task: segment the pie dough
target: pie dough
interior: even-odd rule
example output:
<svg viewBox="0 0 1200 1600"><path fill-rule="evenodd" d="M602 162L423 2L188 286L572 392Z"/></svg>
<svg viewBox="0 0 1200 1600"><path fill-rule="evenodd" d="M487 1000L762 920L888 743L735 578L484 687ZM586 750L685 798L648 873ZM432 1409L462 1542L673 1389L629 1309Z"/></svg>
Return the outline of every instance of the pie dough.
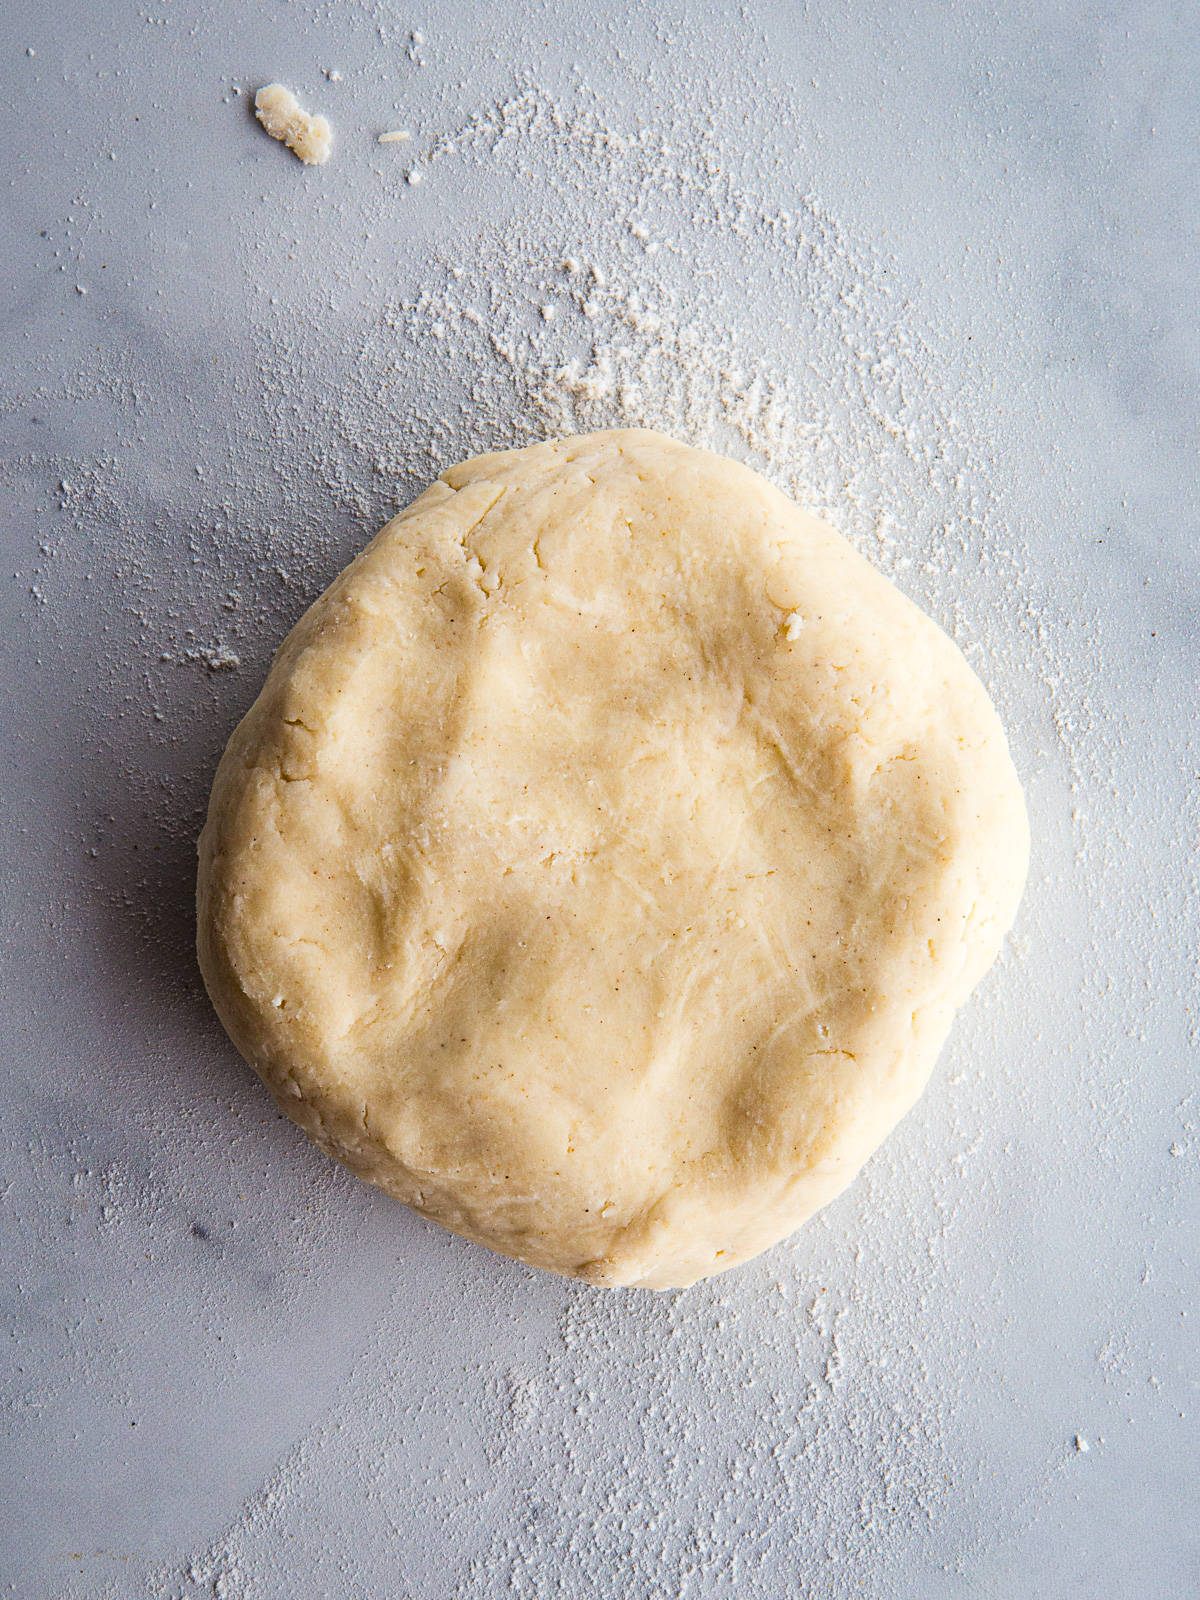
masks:
<svg viewBox="0 0 1200 1600"><path fill-rule="evenodd" d="M601 1285L680 1286L741 1262L780 1239L842 1190L923 1089L956 1009L993 960L1018 904L1029 856L1025 809L1003 732L985 691L953 643L841 538L745 467L647 431L612 431L481 457L452 468L384 529L297 624L221 761L200 846L198 955L211 997L230 1035L286 1112L324 1149L425 1216L510 1257Z"/></svg>
<svg viewBox="0 0 1200 1600"><path fill-rule="evenodd" d="M329 158L332 147L332 127L324 115L312 115L305 111L293 93L282 84L274 83L259 88L255 97L255 116L271 138L283 143L305 164L324 164Z"/></svg>

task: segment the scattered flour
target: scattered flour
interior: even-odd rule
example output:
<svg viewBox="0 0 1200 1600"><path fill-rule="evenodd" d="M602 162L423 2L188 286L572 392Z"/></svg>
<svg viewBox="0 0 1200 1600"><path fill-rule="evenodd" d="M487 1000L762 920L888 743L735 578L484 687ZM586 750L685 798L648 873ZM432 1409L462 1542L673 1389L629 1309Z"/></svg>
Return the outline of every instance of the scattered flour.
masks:
<svg viewBox="0 0 1200 1600"><path fill-rule="evenodd" d="M945 1159L922 1176L907 1166L903 1140L887 1147L842 1207L749 1271L676 1297L598 1296L572 1286L541 1287L562 1306L556 1333L494 1383L482 1372L448 1381L401 1351L386 1319L338 1401L182 1583L174 1569L149 1578L148 1596L222 1592L266 1600L300 1566L318 1587L368 1583L415 1493L427 1525L422 1547L394 1547L398 1596L534 1597L756 1593L784 1559L797 1591L839 1595L883 1572L901 1542L926 1541L952 1565L954 1538L939 1545L934 1529L970 1520L984 1477L944 1470L944 1441L969 1371L929 1373L922 1349L930 1318L956 1343L944 1234L955 1226L989 1088L962 1074L937 1114ZM710 110L680 110L659 129L619 127L584 93L571 105L528 84L431 144L420 170L453 187L529 171L536 177L518 218L483 230L469 255L437 253L412 292L391 293L382 267L355 325L355 362L320 430L305 440L308 467L371 525L444 467L470 453L603 426L650 426L740 457L841 528L926 607L1011 684L1053 671L1034 591L1027 612L990 605L1027 578L980 457L969 354L916 321L884 256L844 233L813 193L779 204L727 170ZM293 440L296 373L322 369L316 334L261 340L260 377L278 441ZM472 1468L440 1443L465 1427L479 1434L480 1463ZM374 1547L328 1536L329 1528L359 1526L369 1503ZM386 188L372 226L383 230L400 197ZM464 1272L507 1283L449 1243ZM748 332L739 300L774 308ZM843 1259L847 1232L863 1241L852 1261ZM968 618L960 605L964 582L975 592ZM696 271L697 257L726 267Z"/></svg>
<svg viewBox="0 0 1200 1600"><path fill-rule="evenodd" d="M1094 705L1098 647L1041 589L997 470L992 380L955 328L928 326L885 251L844 229L815 192L788 193L771 176L787 166L768 138L749 162L731 157L730 108L705 85L649 125L621 121L585 86L554 95L529 76L382 175L368 198L322 194L319 209L274 212L270 239L246 227L239 258L256 295L249 361L227 365L228 428L211 440L207 474L146 483L118 450L83 461L32 451L21 463L63 530L23 570L37 628L62 677L96 699L95 767L127 751L111 811L83 788L74 821L91 902L136 928L156 1002L199 1003L193 974L160 956L189 918L194 842L215 757L287 626L385 517L463 455L593 427L642 424L737 455L840 528L957 637L998 697L1035 783L1058 782L1081 885L1034 883L1038 904L1099 889L1133 834L1113 836L1106 784L1117 734ZM1010 1416L1001 1350L1035 1340L1037 1306L1012 1293L1005 1260L1024 1219L1007 1211L984 1323L960 1289L957 1251L995 1246L978 1233L1010 1198L1014 1109L1031 1122L1041 1101L1005 1042L1033 1032L1010 951L1006 1016L973 1007L956 1033L951 1070L838 1205L760 1263L680 1296L608 1295L527 1275L452 1240L406 1231L437 1287L413 1304L407 1269L335 1396L207 1550L77 1590L121 1600L271 1600L282 1592L373 1593L385 1569L396 1600L599 1600L780 1592L885 1596L901 1550L918 1548L948 1595L1037 1516L1082 1411L1050 1419L1032 1448L960 1431L981 1407ZM415 279L398 268L411 184L428 175L429 197L521 191L521 202L463 240L431 246ZM80 1156L71 1201L111 1238L157 1219L171 1183ZM68 396L137 419L152 381L133 353L108 347ZM1116 1404L1148 1387L1153 1351L1130 1335L1135 1290L1092 1362ZM1096 1067L1090 1080L1103 1161L1119 1162L1139 1115L1138 1086ZM1098 960L1081 976L1083 1002L1122 984L1120 1011L1137 1018L1140 973ZM68 619L102 589L100 628L141 648L108 654L76 643ZM270 278L279 239L306 314L279 305ZM208 1169L221 1168L226 1124L219 1104L184 1145L209 1137ZM425 59L420 32L399 35L382 9L378 26L414 69ZM994 1481L1034 1455L1021 1494L998 1500ZM70 214L70 247L92 226L85 198ZM1183 912L1164 910L1165 933L1187 937ZM1045 945L1054 910L1041 909L1033 934ZM82 1334L71 1352L86 1373L91 1355ZM1148 953L1146 926L1122 942Z"/></svg>

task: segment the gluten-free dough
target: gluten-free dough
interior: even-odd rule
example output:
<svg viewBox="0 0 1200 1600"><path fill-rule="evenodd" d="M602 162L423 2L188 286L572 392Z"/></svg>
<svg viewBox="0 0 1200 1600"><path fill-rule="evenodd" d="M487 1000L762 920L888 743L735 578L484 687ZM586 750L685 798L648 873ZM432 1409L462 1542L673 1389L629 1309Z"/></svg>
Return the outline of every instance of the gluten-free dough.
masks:
<svg viewBox="0 0 1200 1600"><path fill-rule="evenodd" d="M840 1192L923 1089L956 1009L992 961L1018 904L1029 854L1025 810L1003 732L983 688L951 641L834 532L744 467L649 432L619 430L480 457L452 468L388 524L295 627L220 764L199 849L199 957L223 1024L285 1111L324 1149L425 1216L510 1257L603 1285L682 1286L760 1253Z"/></svg>

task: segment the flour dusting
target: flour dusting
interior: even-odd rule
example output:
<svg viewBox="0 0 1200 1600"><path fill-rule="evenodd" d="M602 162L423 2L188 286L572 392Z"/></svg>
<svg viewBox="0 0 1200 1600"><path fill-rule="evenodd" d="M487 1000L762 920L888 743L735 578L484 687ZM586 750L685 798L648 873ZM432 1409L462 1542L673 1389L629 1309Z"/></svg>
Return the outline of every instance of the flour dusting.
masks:
<svg viewBox="0 0 1200 1600"><path fill-rule="evenodd" d="M1014 431L994 371L1017 338L993 328L984 357L949 314L934 321L891 254L835 217L817 186L794 188L786 117L744 141L757 82L665 86L646 68L655 116L620 115L580 68L551 90L531 68L486 93L452 77L409 110L413 75L435 73L447 46L380 4L354 8L380 57L361 139L315 188L297 176L230 219L228 249L250 316L214 310L199 272L186 307L146 288L158 349L106 333L79 371L46 374L22 396L39 429L66 406L97 411L107 446L85 456L34 430L15 455L29 505L53 531L19 565L27 626L62 690L87 706L88 744L53 786L78 898L38 914L80 921L98 964L88 994L112 988L137 1015L155 1093L133 1093L126 1061L106 1080L149 1158L139 1171L71 1131L22 1152L32 1182L97 1249L139 1283L168 1235L190 1250L162 1303L189 1307L188 1362L270 1392L280 1437L258 1441L255 1406L235 1412L242 1508L208 1523L184 1562L139 1551L63 1589L81 1600L275 1600L280 1594L374 1594L385 1571L393 1600L645 1600L664 1595L910 1595L895 1574L929 1574L931 1595L961 1594L1036 1522L1063 1474L1101 1469L1112 1444L1097 1409L1159 1416L1160 1355L1139 1319L1154 1288L1150 1243L1142 1279L1100 1288L1107 1329L1087 1350L1087 1375L1053 1416L1030 1415L1009 1379L1039 1345L1051 1284L1035 1260L1038 1197L1065 1214L1076 1207L1074 1112L1060 1115L1060 1165L1031 1172L1029 1131L1069 1102L1091 1106L1088 1159L1116 1183L1148 1111L1139 1077L1108 1073L1101 1039L1067 1088L1056 1078L1069 1043L1039 1037L1028 952L1064 966L1064 1036L1115 1010L1140 1050L1155 1048L1148 989L1154 941L1194 942L1196 878L1177 902L1142 906L1137 884L1103 898L1142 836L1112 784L1122 732L1106 719L1096 630L1046 590L1027 540L1031 517L1068 519L1060 499L1012 496ZM210 1023L190 954L194 848L215 760L290 625L375 530L440 472L469 454L606 426L648 426L742 459L837 527L952 634L996 697L1035 797L1073 868L1054 877L1043 838L1024 922L984 993L961 1020L929 1093L845 1196L762 1261L680 1295L606 1294L540 1277L427 1228L285 1142L258 1091L217 1047L205 1097L182 1068L164 1090L165 1013ZM81 191L43 252L77 314L99 315L117 231ZM75 1383L102 1393L115 1362L87 1305L62 1326L62 1360L27 1407L49 1406ZM1196 1151L1194 1101L1180 1096L1161 1115L1166 1181L1181 1186ZM1091 901L1112 913L1089 952L1067 944L1061 907ZM326 1316L346 1366L326 1372L313 1336L319 1285L328 1285ZM143 223L155 266L177 248L148 193ZM356 84L349 56L324 72L332 96ZM149 1405L132 1379L112 1407ZM175 1436L165 1425L156 1463L172 1465ZM655 18L660 52L687 46Z"/></svg>
<svg viewBox="0 0 1200 1600"><path fill-rule="evenodd" d="M397 1344L385 1319L337 1403L190 1572L155 1575L151 1596L216 1592L266 1600L298 1562L319 1587L367 1581L413 1493L423 1504L429 1550L395 1549L397 1595L478 1597L756 1592L785 1549L797 1592L850 1593L848 1574L883 1574L899 1544L931 1539L938 1524L962 1520L981 1483L943 1471L944 1442L966 1375L929 1371L922 1352L930 1318L953 1340L954 1294L946 1280L945 1245L983 1139L978 1130L991 1090L964 1073L936 1089L934 1173L908 1163L903 1139L885 1149L845 1200L759 1264L680 1296L606 1295L541 1281L537 1292L561 1306L554 1331L493 1381L474 1369L445 1387ZM419 164L385 182L371 226L383 231L417 176L447 187L532 175L520 216L482 229L469 252L433 246L419 284L395 293L380 269L350 323L356 360L300 455L369 529L443 468L469 454L607 426L647 426L738 457L836 525L950 629L982 670L1022 659L1044 682L1053 671L1040 611L988 606L1027 576L986 470L969 352L919 322L884 256L847 235L812 192L778 200L728 170L710 110L682 109L658 129L621 127L582 89L571 104L527 83L418 151ZM277 448L295 448L294 399L321 372L324 329L280 328L265 305L259 373ZM480 1440L476 1464L446 1455L443 1441L465 1424ZM356 1525L369 1504L372 1547L328 1531ZM461 1272L496 1275L451 1241ZM262 541L290 574L295 559L270 532ZM747 326L744 297L765 308ZM725 268L696 271L697 256Z"/></svg>

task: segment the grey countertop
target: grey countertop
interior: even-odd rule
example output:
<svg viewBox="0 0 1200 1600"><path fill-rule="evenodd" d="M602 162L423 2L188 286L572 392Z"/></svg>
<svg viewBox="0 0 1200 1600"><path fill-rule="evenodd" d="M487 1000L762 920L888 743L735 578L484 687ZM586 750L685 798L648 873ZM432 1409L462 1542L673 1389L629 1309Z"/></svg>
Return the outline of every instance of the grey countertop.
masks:
<svg viewBox="0 0 1200 1600"><path fill-rule="evenodd" d="M633 1596L1151 1597L1199 1590L1195 1316L1197 1189L1197 258L1196 27L1179 6L777 5L391 5L387 0L8 3L1 28L10 156L3 193L4 704L6 743L0 1231L5 1316L0 1593L32 1597ZM761 1262L681 1295L608 1294L534 1274L441 1233L338 1170L280 1118L211 1015L191 956L194 844L216 758L287 626L392 509L456 457L567 425L646 419L755 459L834 518L958 638L997 696L1029 792L1035 863L1012 946L961 1018L925 1098L841 1201ZM247 108L255 85L280 78L336 124L334 160L309 172L257 130Z"/></svg>

